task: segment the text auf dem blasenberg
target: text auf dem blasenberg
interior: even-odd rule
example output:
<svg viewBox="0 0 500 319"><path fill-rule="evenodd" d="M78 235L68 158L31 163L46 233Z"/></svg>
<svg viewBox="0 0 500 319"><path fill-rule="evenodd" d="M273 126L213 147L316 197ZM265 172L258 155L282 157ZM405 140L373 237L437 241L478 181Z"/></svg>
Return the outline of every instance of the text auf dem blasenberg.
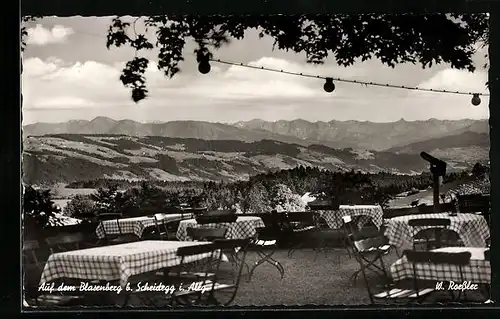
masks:
<svg viewBox="0 0 500 319"><path fill-rule="evenodd" d="M83 292L115 292L119 295L123 290L131 292L162 292L166 294L171 294L177 291L182 291L186 290L191 291L199 291L203 293L210 288L210 285L204 285L203 282L194 282L185 286L181 283L179 286L170 285L166 285L162 283L156 283L140 282L132 286L128 282L124 288L123 286L110 284L109 282L104 285L92 284L85 282L81 282L79 286L70 285L66 285L63 283L56 287L54 283L43 283L39 286L38 291L49 292L51 293L56 292L72 292L76 291Z"/></svg>

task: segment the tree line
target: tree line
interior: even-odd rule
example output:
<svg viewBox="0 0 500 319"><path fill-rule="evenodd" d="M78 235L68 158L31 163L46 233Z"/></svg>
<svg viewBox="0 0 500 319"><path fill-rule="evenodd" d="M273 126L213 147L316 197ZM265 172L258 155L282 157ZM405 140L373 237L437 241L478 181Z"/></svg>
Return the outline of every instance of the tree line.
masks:
<svg viewBox="0 0 500 319"><path fill-rule="evenodd" d="M305 209L299 197L308 192L320 199L333 200L341 204L378 204L386 207L389 200L398 194L407 191L424 189L432 185L432 177L429 172L416 175L396 175L389 173L368 174L354 171L334 172L318 168L300 166L293 169L270 172L253 176L248 181L228 182L216 182L212 181L200 182L133 181L99 179L72 183L67 187L80 188L95 188L96 192L91 195L77 195L68 204L64 212L73 217L87 219L101 212L119 212L126 216L138 216L148 214L173 211L182 203L192 207L205 207L210 210L225 209L237 210L243 213L259 213L268 212L274 209L291 210L301 210ZM451 173L446 176L445 183L464 178L469 172Z"/></svg>

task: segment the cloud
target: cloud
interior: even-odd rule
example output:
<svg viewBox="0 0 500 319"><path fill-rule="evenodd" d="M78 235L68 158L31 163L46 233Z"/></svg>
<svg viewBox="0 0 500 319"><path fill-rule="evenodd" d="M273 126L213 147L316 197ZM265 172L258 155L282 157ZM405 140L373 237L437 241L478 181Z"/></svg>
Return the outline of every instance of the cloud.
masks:
<svg viewBox="0 0 500 319"><path fill-rule="evenodd" d="M70 35L74 33L72 28L65 27L61 25L56 25L51 29L45 28L42 24L37 24L36 27L27 29L28 35L26 43L29 45L37 45L41 46L49 44L57 43L61 43L65 42Z"/></svg>
<svg viewBox="0 0 500 319"><path fill-rule="evenodd" d="M473 108L470 103L470 97L372 87L336 82L337 89L330 94L323 91L323 80L213 63L211 72L206 75L195 73L180 73L170 80L159 70L152 60L146 73L149 97L137 105L130 100L130 90L124 87L119 78L125 62L105 64L94 61L86 61L69 64L54 57L45 59L31 58L24 60L24 71L22 80L24 120L28 122L43 121L65 121L69 119L91 119L97 116L109 116L115 118L128 118L141 121L190 119L229 122L245 119L260 118L270 120L304 118L312 121L337 119L342 120L355 119L377 121L391 121L403 118L409 120L426 119L431 117L452 119L467 118L483 118L488 116L488 100L485 96L480 107ZM388 78L398 78L394 84L411 85L399 72L388 68L355 66L346 68L333 65L317 66L297 63L273 57L263 57L248 64L312 75L327 76L378 82ZM433 73L420 83L420 87L465 91L483 92L486 79L486 72L469 73L450 69L444 69Z"/></svg>
<svg viewBox="0 0 500 319"><path fill-rule="evenodd" d="M419 87L426 88L436 88L453 91L462 91L487 94L488 90L485 83L488 81L488 76L486 72L480 70L473 73L467 71L454 69L446 69L440 71L431 78L419 84Z"/></svg>

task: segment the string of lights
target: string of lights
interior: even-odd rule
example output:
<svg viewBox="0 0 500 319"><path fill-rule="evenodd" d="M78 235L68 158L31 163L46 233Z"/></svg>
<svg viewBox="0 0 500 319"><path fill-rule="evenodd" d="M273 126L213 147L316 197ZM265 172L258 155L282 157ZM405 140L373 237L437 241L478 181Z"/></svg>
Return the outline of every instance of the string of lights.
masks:
<svg viewBox="0 0 500 319"><path fill-rule="evenodd" d="M459 91L455 91L440 89L423 88L385 83L380 83L369 81L365 81L328 77L318 75L314 75L271 68L260 66L255 66L239 62L232 62L219 59L211 59L206 52L198 51L196 54L196 59L198 63L198 69L200 73L205 74L209 73L211 69L210 62L242 67L259 70L309 78L321 79L325 80L323 88L326 92L330 93L335 90L335 86L334 81L368 86L383 87L397 89L402 89L438 93L442 93L460 95L467 95L472 96L471 103L475 106L480 105L481 101L480 96L488 96L491 94L484 93L480 93ZM80 34L96 37L103 38L103 35L101 35L90 33L80 30L73 30ZM48 25L44 23L43 25L50 27L54 27L56 25Z"/></svg>
<svg viewBox="0 0 500 319"><path fill-rule="evenodd" d="M198 69L200 73L205 74L209 73L211 68L210 62L242 67L252 69L303 77L310 78L321 79L326 80L323 87L326 92L330 93L335 90L335 86L334 81L341 82L371 86L420 91L439 93L443 93L461 95L467 95L472 96L471 102L474 106L478 106L481 102L480 96L489 96L489 94L469 92L444 90L442 89L435 89L415 87L385 83L380 83L368 81L353 80L347 79L328 77L318 75L314 75L277 69L269 68L261 66L257 66L241 63L226 61L219 59L212 59L202 52L197 55L197 60L199 64Z"/></svg>

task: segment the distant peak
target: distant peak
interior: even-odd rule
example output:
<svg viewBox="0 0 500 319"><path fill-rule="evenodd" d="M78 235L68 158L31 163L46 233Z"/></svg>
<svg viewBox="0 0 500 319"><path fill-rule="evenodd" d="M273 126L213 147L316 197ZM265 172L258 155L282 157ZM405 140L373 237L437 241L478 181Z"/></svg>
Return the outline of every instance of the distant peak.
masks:
<svg viewBox="0 0 500 319"><path fill-rule="evenodd" d="M99 116L95 118L90 122L103 121L117 122L115 120L108 117L103 116Z"/></svg>

